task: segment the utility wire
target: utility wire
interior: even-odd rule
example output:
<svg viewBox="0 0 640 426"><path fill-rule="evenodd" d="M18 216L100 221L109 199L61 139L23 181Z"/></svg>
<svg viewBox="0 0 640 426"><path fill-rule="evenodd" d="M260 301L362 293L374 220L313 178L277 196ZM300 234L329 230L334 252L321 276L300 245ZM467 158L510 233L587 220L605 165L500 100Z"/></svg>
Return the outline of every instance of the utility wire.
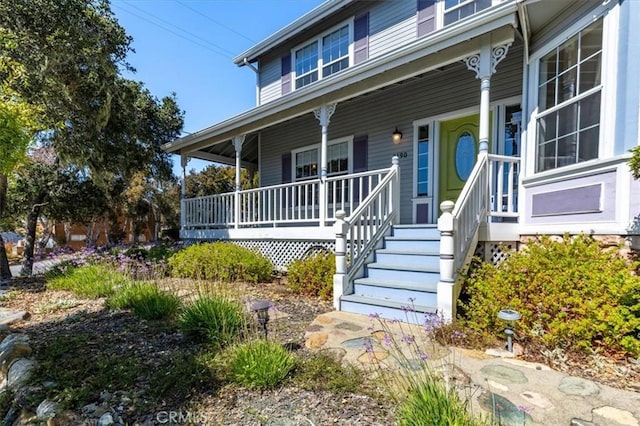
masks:
<svg viewBox="0 0 640 426"><path fill-rule="evenodd" d="M184 2L180 0L176 0L177 3L186 8L199 15L209 20L219 26L245 39L255 44L255 41L238 31L216 20L194 8L190 6Z"/></svg>
<svg viewBox="0 0 640 426"><path fill-rule="evenodd" d="M158 27L187 41L204 48L225 58L226 59L230 59L235 54L205 39L172 24L135 6L123 1L123 2L114 3L113 5L130 14L140 19ZM123 7L124 4L139 10L143 13L152 17L159 21L167 24L186 34L186 36L177 32L166 26L152 20L133 11Z"/></svg>

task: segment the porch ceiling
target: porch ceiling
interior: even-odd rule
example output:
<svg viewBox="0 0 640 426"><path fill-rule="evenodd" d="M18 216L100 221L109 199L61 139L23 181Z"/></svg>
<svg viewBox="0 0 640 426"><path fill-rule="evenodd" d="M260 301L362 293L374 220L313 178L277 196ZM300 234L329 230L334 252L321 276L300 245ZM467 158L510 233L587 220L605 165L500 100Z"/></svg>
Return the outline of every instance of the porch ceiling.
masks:
<svg viewBox="0 0 640 426"><path fill-rule="evenodd" d="M250 163L257 163L257 139L257 132L268 127L311 112L323 104L340 102L366 94L461 60L480 51L483 35L490 34L492 45L499 45L513 42L517 25L516 6L515 2L507 2L425 37L421 38L406 46L325 79L190 135L176 140L163 146L167 152L184 154L191 157L210 159L231 164L235 163L235 154L230 140L236 135L247 135L243 149L243 159Z"/></svg>

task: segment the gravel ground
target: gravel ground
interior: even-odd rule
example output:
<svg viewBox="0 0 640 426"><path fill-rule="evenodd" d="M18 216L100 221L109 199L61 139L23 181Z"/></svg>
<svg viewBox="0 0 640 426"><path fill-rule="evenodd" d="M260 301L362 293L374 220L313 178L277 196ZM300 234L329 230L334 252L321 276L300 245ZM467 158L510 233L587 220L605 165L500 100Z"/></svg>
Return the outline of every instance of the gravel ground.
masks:
<svg viewBox="0 0 640 426"><path fill-rule="evenodd" d="M93 424L106 411L114 413L114 420L129 424L162 424L181 423L215 425L393 425L393 415L388 405L366 392L355 394L335 394L330 392L304 390L289 384L274 390L266 391L252 390L229 385L206 384L184 389L177 377L175 389L169 389L161 400L153 401L149 395L153 394L154 378L143 375L137 378L135 387L127 389L105 389L89 404L66 411L59 417L61 424ZM72 342L81 335L85 339L80 347L70 345L60 359L61 366L68 360L81 359L91 371L91 366L122 355L144 366L144 370L161 374L177 355L189 356L203 349L187 339L176 329L165 324L141 320L128 313L105 309L103 299L93 300L77 299L69 292L46 290L42 280L20 278L13 281L0 305L5 308L26 310L31 313L30 319L14 325L11 331L29 334L34 358L42 357L45 350L62 341ZM305 355L304 338L305 329L317 315L332 310L330 302L290 294L287 288L278 282L255 286L241 285L233 290L248 304L260 299L270 300L277 311L275 319L269 323L269 334L301 356ZM193 293L184 282L165 283L187 299ZM36 411L32 403L26 409ZM79 381L92 379L79 376Z"/></svg>

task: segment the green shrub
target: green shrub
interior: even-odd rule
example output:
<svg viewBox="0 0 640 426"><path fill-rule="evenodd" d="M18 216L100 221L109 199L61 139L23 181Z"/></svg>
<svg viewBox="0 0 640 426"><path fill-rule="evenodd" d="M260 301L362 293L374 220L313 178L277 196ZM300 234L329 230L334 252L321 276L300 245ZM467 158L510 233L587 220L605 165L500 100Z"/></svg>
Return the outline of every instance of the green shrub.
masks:
<svg viewBox="0 0 640 426"><path fill-rule="evenodd" d="M47 285L49 289L65 290L72 291L77 297L92 298L97 298L111 295L116 287L123 286L130 284L131 280L122 274L111 270L110 268L104 265L91 265L71 269L66 273L53 278L47 281Z"/></svg>
<svg viewBox="0 0 640 426"><path fill-rule="evenodd" d="M192 304L186 307L179 317L178 324L180 328L185 334L193 339L210 343L217 347L222 347L234 341L244 333L249 324L249 318L241 304L224 296L214 294L200 297Z"/></svg>
<svg viewBox="0 0 640 426"><path fill-rule="evenodd" d="M282 345L275 341L267 340L257 340L246 343L244 343L232 348L228 366L229 378L232 382L246 386L250 388L258 388L263 389L275 387L282 382L295 366L295 359Z"/></svg>
<svg viewBox="0 0 640 426"><path fill-rule="evenodd" d="M319 296L324 299L331 300L333 292L333 276L335 273L335 255L332 253L319 253L313 256L301 259L296 259L289 265L287 275L287 284L294 292L314 296Z"/></svg>
<svg viewBox="0 0 640 426"><path fill-rule="evenodd" d="M517 310L523 317L516 325L518 336L542 342L549 348L559 347L572 347L590 350L624 353L636 356L640 355L640 278L634 274L636 265L629 264L614 250L603 250L591 236L580 235L574 238L564 237L563 241L554 241L547 237L527 245L525 250L513 254L497 267L487 263L480 266L468 281L464 291L461 307L461 317L468 326L476 330L501 335L505 323L497 319L498 310L508 307Z"/></svg>
<svg viewBox="0 0 640 426"><path fill-rule="evenodd" d="M107 306L114 309L131 309L135 315L143 319L152 320L166 319L174 317L181 305L181 301L178 296L161 290L153 283L148 283L136 282L124 287L108 298L106 302Z"/></svg>
<svg viewBox="0 0 640 426"><path fill-rule="evenodd" d="M407 393L406 398L398 407L396 416L398 425L405 426L446 426L450 425L463 426L473 426L487 424L486 422L474 418L468 410L467 405L460 397L455 389L448 390L442 380L434 376L428 376L423 375L421 380L416 380Z"/></svg>
<svg viewBox="0 0 640 426"><path fill-rule="evenodd" d="M255 283L270 281L274 267L267 258L256 252L227 242L217 242L192 245L174 254L168 261L173 277L223 281L227 282L244 281Z"/></svg>
<svg viewBox="0 0 640 426"><path fill-rule="evenodd" d="M308 353L298 360L295 374L293 380L296 385L304 389L316 391L327 391L339 393L354 393L361 392L364 386L364 378L361 371L350 365L344 366L333 357L327 354L317 353Z"/></svg>
<svg viewBox="0 0 640 426"><path fill-rule="evenodd" d="M45 272L44 277L47 280L66 275L79 266L80 266L77 260L73 259L68 259L70 260L65 260L61 261L54 265L49 269Z"/></svg>

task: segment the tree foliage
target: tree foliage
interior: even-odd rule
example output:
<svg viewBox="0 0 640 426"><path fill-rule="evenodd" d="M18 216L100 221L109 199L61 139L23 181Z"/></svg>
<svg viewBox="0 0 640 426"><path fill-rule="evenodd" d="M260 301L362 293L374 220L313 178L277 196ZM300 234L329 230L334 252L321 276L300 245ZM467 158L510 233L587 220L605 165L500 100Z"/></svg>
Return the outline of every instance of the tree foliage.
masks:
<svg viewBox="0 0 640 426"><path fill-rule="evenodd" d="M640 146L636 146L635 148L631 149L632 156L630 160L629 161L629 165L631 169L632 173L632 175L636 180L640 180Z"/></svg>

